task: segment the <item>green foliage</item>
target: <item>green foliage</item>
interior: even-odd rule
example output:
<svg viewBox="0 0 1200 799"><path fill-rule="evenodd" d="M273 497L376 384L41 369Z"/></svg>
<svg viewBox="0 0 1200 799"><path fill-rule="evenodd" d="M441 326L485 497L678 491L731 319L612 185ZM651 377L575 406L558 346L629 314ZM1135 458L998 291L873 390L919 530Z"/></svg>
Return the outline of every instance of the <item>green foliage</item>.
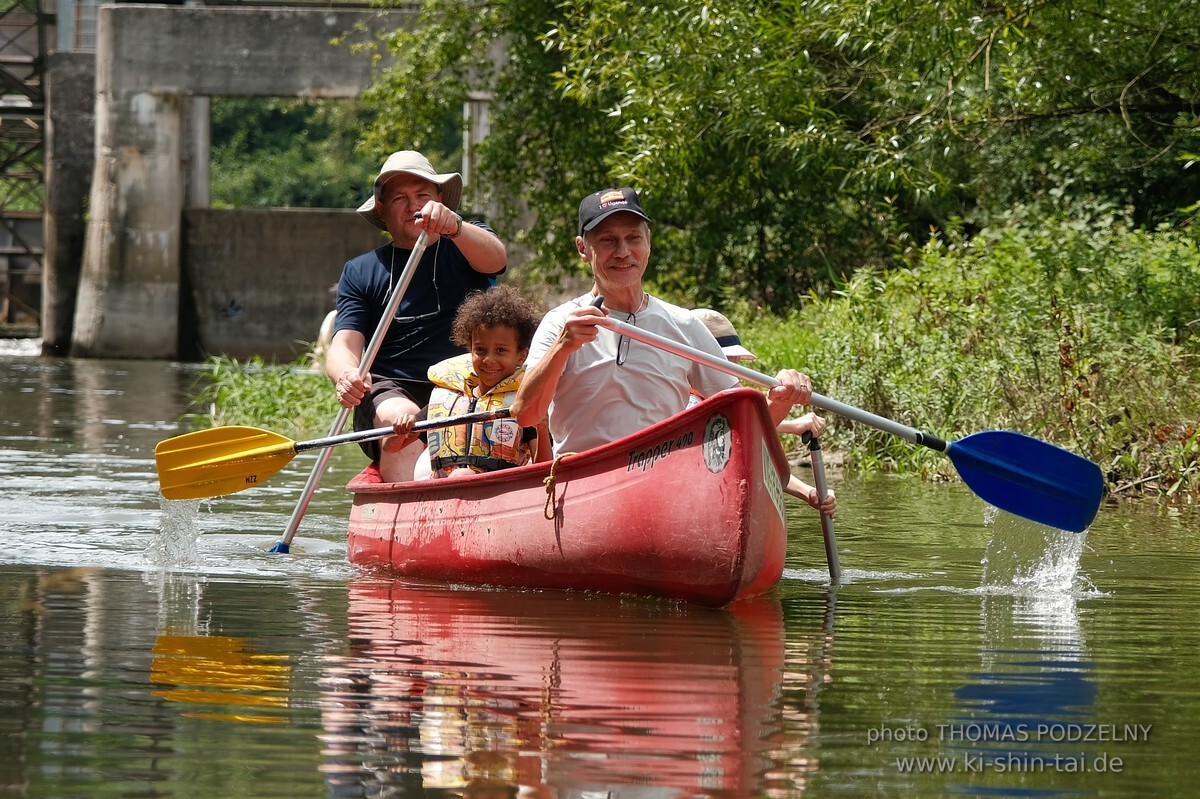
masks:
<svg viewBox="0 0 1200 799"><path fill-rule="evenodd" d="M1068 4L852 0L845 2L660 2L553 0L428 0L415 30L396 33L387 43L399 64L381 76L369 99L375 106L407 111L378 117L368 140L430 146L473 91L493 97L490 131L474 165L472 195L481 209L485 195L500 208L494 220L507 241L531 253L525 269L547 279L580 267L571 244L577 198L607 184L638 187L655 222L654 280L680 301L711 304L730 293L779 312L865 266L907 265L929 238L991 225L1011 205L1037 206L1041 213L1072 213L1107 207L1127 209L1134 223L1154 227L1200 199L1200 179L1180 153L1200 151L1195 109L1200 100L1200 49L1190 32L1200 27L1200 6L1165 0L1092 0Z"/></svg>
<svg viewBox="0 0 1200 799"><path fill-rule="evenodd" d="M289 437L301 437L308 433L322 432L339 411L335 393L324 373L312 369L311 356L306 355L289 364L268 364L256 356L245 363L223 356L213 357L208 360L208 370L202 379L195 403L208 409L206 426L243 425L262 427Z"/></svg>
<svg viewBox="0 0 1200 799"><path fill-rule="evenodd" d="M1008 226L973 238L949 237L931 240L914 266L876 274L860 272L826 301L811 301L782 321L750 317L740 324L742 337L763 360L764 371L789 366L809 371L822 394L952 440L983 429L1013 429L1060 444L1102 464L1111 489L1119 493L1136 487L1168 493L1199 487L1200 409L1193 387L1200 374L1200 251L1194 238L1169 230L1144 232L1117 215L1095 220L1053 219L1036 226ZM944 457L870 428L834 421L826 437L856 465L947 476L954 470Z"/></svg>
<svg viewBox="0 0 1200 799"><path fill-rule="evenodd" d="M492 133L476 151L475 172L465 189L464 206L470 214L483 216L502 233L512 252L528 252L531 256L522 271L555 282L562 266L572 266L579 260L573 245L577 199L608 180L602 164L603 155L614 147L616 125L599 108L582 105L554 88L552 76L563 67L563 55L545 42L544 33L563 22L568 9L551 0L513 0L484 4L454 0L429 0L421 4L419 21L413 30L396 30L384 44L398 56L396 66L380 74L363 99L378 108L405 108L404 114L381 114L364 136L366 148L382 154L402 147L424 151L437 166L457 168L446 126L461 134L462 104L476 93L490 97L489 124ZM493 62L496 53L504 53L503 64Z"/></svg>
<svg viewBox="0 0 1200 799"><path fill-rule="evenodd" d="M266 98L214 98L211 108L212 140L212 203L214 207L263 207L354 208L366 199L369 184L381 161L355 153L361 130L376 114L368 107L355 102Z"/></svg>

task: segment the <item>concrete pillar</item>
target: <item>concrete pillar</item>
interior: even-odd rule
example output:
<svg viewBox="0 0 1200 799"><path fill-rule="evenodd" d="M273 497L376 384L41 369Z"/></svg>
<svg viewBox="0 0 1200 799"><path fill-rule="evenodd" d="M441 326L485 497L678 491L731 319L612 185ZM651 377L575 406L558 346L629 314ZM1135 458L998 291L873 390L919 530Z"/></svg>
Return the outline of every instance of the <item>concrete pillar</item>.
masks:
<svg viewBox="0 0 1200 799"><path fill-rule="evenodd" d="M96 34L96 153L90 199L90 211L70 354L80 357L169 358L177 356L181 275L181 224L187 173L184 157L184 98L219 95L329 97L355 97L370 81L373 59L345 45L333 46L332 40L355 30L360 40L413 21L413 11L337 11L329 9L184 7L113 5L98 8ZM191 196L202 198L206 192L197 188Z"/></svg>
<svg viewBox="0 0 1200 799"><path fill-rule="evenodd" d="M170 358L177 352L180 275L180 222L183 205L183 184L180 178L180 152L182 131L181 96L137 92L120 96L98 85L96 162L92 185L92 200L71 350L72 356ZM100 34L96 58L102 59L100 44L107 38Z"/></svg>
<svg viewBox="0 0 1200 799"><path fill-rule="evenodd" d="M42 308L42 352L47 355L66 355L70 348L86 228L85 210L94 163L94 115L95 79L94 59L91 53L58 52L49 55L47 76L45 179L46 189L44 224L45 247L41 304Z"/></svg>

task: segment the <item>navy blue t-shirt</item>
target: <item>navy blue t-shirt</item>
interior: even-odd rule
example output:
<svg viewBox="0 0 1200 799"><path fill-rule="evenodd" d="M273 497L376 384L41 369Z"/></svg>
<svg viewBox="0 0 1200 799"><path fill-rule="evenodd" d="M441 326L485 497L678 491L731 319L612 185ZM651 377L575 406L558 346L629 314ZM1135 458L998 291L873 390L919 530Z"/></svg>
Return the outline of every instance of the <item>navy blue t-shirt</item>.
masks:
<svg viewBox="0 0 1200 799"><path fill-rule="evenodd" d="M473 269L453 241L441 236L433 245L426 249L370 369L372 375L428 382L427 371L430 365L463 352L451 339L452 322L459 306L468 294L495 285L495 275L481 274ZM338 285L335 332L348 329L358 331L370 343L389 300L391 287L400 279L412 251L389 244L351 259L345 265ZM487 226L474 222L489 231Z"/></svg>

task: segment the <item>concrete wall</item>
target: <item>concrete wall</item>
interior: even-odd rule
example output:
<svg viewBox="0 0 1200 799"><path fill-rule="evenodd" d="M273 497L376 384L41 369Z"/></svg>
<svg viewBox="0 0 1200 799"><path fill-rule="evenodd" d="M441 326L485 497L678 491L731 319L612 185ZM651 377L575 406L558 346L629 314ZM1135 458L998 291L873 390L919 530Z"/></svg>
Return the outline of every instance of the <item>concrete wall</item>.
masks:
<svg viewBox="0 0 1200 799"><path fill-rule="evenodd" d="M370 82L372 56L330 43L337 36L360 29L359 41L415 21L410 11L344 11L327 9L187 7L117 5L97 10L95 159L82 269L70 351L72 355L125 358L167 358L179 355L182 221L184 205L183 97L204 95L354 97Z"/></svg>
<svg viewBox="0 0 1200 799"><path fill-rule="evenodd" d="M86 230L85 212L94 163L95 57L89 53L59 52L48 56L45 152L45 178L46 194L44 214L45 244L41 306L42 350L46 355L65 355L70 347Z"/></svg>
<svg viewBox="0 0 1200 799"><path fill-rule="evenodd" d="M184 322L184 356L223 354L243 359L256 355L280 362L292 361L316 340L323 317L334 307L330 288L337 281L344 263L351 257L384 244L388 239L351 210L231 210L191 209L184 212L185 291Z"/></svg>

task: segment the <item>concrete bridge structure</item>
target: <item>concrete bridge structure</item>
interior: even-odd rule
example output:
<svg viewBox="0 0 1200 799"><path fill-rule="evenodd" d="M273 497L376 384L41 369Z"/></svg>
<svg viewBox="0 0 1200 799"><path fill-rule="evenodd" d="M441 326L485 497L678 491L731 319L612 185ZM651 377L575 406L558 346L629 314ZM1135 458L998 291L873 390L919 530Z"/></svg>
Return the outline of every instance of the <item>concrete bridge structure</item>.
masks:
<svg viewBox="0 0 1200 799"><path fill-rule="evenodd" d="M321 318L331 305L328 288L349 256L383 243L378 233L351 210L207 210L207 109L195 105L212 96L356 97L370 83L372 55L332 41L346 35L362 43L380 33L415 22L415 11L336 8L104 5L96 11L95 104L70 107L86 98L86 75L57 84L53 61L50 72L52 130L57 116L63 129L50 134L48 162L65 164L71 149L86 149L86 130L75 129L80 115L94 109L93 161L86 216L57 193L54 173L47 174L47 297L43 297L43 351L63 350L69 333L69 354L82 357L173 358L190 348L236 355L286 356L287 345L314 339ZM53 248L71 249L73 231L85 226L76 294L66 258L54 258ZM58 176L57 189L80 180L66 168ZM71 63L60 64L63 76L70 75Z"/></svg>

